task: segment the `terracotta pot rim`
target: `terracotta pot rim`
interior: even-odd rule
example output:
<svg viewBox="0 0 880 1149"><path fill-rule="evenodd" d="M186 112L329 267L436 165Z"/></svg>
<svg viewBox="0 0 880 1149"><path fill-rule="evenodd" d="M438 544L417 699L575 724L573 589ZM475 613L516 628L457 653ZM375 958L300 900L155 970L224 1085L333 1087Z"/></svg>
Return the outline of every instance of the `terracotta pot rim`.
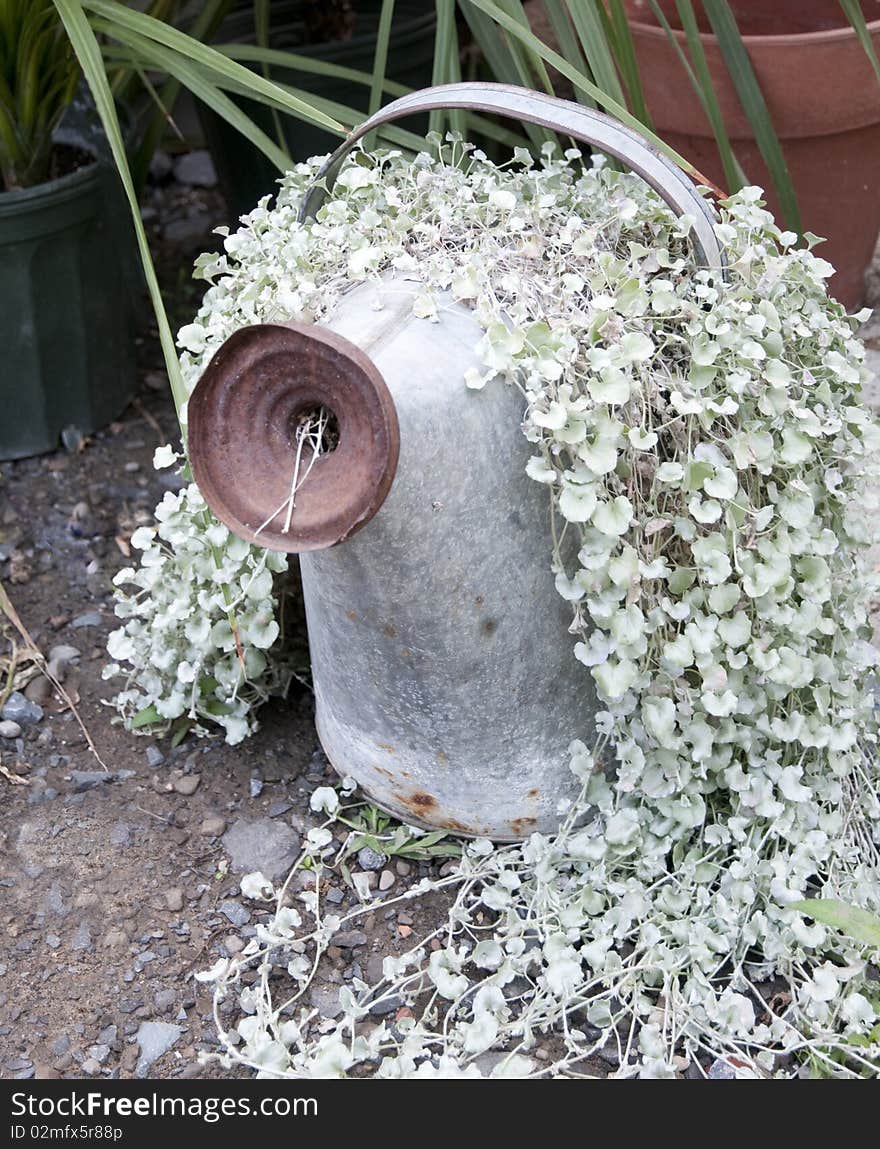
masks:
<svg viewBox="0 0 880 1149"><path fill-rule="evenodd" d="M761 44L770 47L790 47L832 43L848 39L858 42L857 34L849 25L838 28L806 33L790 33L767 35L743 35L742 40L746 46ZM646 36L667 38L667 32L661 26L643 21L630 16L627 21L631 28ZM880 35L880 19L867 21L867 31L872 37ZM715 33L699 33L700 40L706 43L716 41ZM672 29L673 33L677 39L687 39L682 29Z"/></svg>

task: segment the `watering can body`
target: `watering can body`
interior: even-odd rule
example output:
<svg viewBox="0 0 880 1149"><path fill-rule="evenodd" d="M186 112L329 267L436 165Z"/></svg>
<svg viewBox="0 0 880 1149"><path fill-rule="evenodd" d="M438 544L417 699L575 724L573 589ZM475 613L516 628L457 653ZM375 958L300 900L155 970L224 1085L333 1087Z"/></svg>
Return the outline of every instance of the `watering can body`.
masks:
<svg viewBox="0 0 880 1149"><path fill-rule="evenodd" d="M503 841L554 831L579 786L568 766L568 743L592 734L596 702L589 673L572 656L570 608L557 593L551 566L553 536L548 491L524 473L532 448L520 431L525 401L517 389L496 379L477 392L464 389L464 374L478 363L479 323L469 307L438 295L435 322L413 316L413 299L420 286L396 274L347 291L322 325L263 325L237 331L215 355L189 401L189 454L198 486L217 516L249 541L300 553L319 737L337 772L354 778L375 803L408 823ZM378 124L409 112L448 105L504 112L589 140L639 171L679 213L693 215L697 256L708 265L723 267L710 213L688 179L635 134L590 109L505 85L459 84L405 96L373 116L333 154L303 202L302 218L316 212L354 139ZM309 409L331 410L339 422L337 449L313 459L291 515L281 527L294 443L290 427Z"/></svg>
<svg viewBox="0 0 880 1149"><path fill-rule="evenodd" d="M382 507L364 528L338 546L301 555L319 738L338 772L352 775L377 804L408 822L504 840L558 826L557 803L577 790L566 751L571 738L590 729L592 702L590 675L571 655L570 609L556 592L550 566L553 548L548 491L525 476L525 464L532 452L520 429L525 404L519 392L496 379L479 392L467 392L463 380L468 367L479 367L476 350L482 332L470 309L438 296L436 323L413 317L412 303L419 286L394 278L362 285L344 297L327 326L369 354L393 397L399 422L400 450L396 476Z"/></svg>

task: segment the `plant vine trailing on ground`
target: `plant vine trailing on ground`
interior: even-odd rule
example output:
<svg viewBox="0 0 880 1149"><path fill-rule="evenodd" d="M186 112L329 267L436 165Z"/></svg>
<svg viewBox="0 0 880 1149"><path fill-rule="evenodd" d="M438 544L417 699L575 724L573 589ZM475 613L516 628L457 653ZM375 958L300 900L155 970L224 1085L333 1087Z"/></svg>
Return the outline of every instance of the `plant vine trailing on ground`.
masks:
<svg viewBox="0 0 880 1149"><path fill-rule="evenodd" d="M583 168L576 151L535 163L522 154L504 171L454 140L441 159L359 155L343 171L316 223L298 224L298 201L315 167L301 166L287 178L273 210L264 202L225 240L225 252L199 261L210 287L196 321L180 332L184 374L191 387L219 344L243 323L322 319L352 283L391 272L421 282L415 313L431 323L450 299L473 306L485 333L480 347L483 368L463 380L468 387L520 387L524 397L524 433L534 447L528 474L548 489L559 543L551 561L559 592L572 604L573 658L590 669L601 701L593 744L572 743L571 767L583 786L558 835L498 848L477 840L464 848L458 874L421 884L404 898L441 886L455 893L447 922L403 956L385 959L383 984L354 981L340 992L343 1013L325 1020L306 1005L308 984L334 931L377 908L371 903L341 915L324 912L320 874L335 863L346 829L337 820L339 796L323 788L312 797L328 822L307 836L303 863L315 883L275 890L258 875L243 883L246 895L276 900L276 913L235 961L223 959L205 975L219 996L238 994L242 1015L231 1037L218 1011L226 1055L277 1076L359 1073L365 1064L382 1077L584 1073L583 1059L609 1043L619 1054L621 1075L666 1076L722 1056L741 1074L794 1074L808 1060L818 1071L846 1076L876 1074L880 1047L880 992L864 945L805 915L794 903L817 894L876 912L880 908L880 805L872 756L877 737L870 683L875 654L868 641L864 536L870 453L880 445L872 417L859 404L863 350L854 333L857 323L826 297L828 267L761 208L759 189L748 188L724 203L716 229L729 261L729 283L693 266L686 221L676 221L646 185L599 165ZM173 652L144 687L156 646L148 646L140 615L113 642L145 689L199 702L199 661L215 658L214 631L192 635L203 614L198 576L180 587L176 641L186 663L185 690ZM385 996L405 1008L384 1021L369 1013L370 993ZM167 579L190 559L146 550ZM260 562L227 539L229 564ZM244 985L242 973L256 967L256 981Z"/></svg>

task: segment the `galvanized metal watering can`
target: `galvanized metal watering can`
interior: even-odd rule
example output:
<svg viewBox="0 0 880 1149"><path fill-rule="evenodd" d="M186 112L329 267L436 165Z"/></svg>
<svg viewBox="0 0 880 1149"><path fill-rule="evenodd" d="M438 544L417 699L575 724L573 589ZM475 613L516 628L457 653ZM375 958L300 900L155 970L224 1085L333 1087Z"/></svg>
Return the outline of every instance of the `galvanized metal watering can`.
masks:
<svg viewBox="0 0 880 1149"><path fill-rule="evenodd" d="M515 388L498 385L462 395L464 372L478 363L476 347L483 331L467 306L447 300L436 324L412 316L413 285L392 276L348 291L326 325L258 325L238 330L214 356L189 401L189 453L197 485L216 515L238 535L263 546L300 554L320 741L337 771L354 777L374 802L407 822L509 841L558 827L558 802L576 792L566 752L571 738L591 736L592 680L571 654L570 609L556 592L550 567L551 525L546 491L523 473L532 448L521 434L522 400ZM376 126L413 112L448 106L501 113L562 132L611 154L642 175L677 213L692 215L696 257L709 266L722 267L710 210L688 177L635 133L585 107L511 86L462 83L415 92L392 103L361 125L332 155L303 201L301 219L315 214L352 144ZM315 458L297 495L295 514L285 522L297 419L321 407L333 413L339 430L336 449Z"/></svg>

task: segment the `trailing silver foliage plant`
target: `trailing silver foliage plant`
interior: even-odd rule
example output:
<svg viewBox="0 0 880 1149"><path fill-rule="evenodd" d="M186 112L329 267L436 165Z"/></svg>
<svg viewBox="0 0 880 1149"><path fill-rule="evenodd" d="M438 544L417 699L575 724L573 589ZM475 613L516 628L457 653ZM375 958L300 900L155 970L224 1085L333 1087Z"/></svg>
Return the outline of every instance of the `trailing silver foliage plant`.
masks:
<svg viewBox="0 0 880 1149"><path fill-rule="evenodd" d="M324 912L319 883L345 841L336 791L320 790L312 800L328 822L308 835L302 863L313 870L314 886L274 888L257 874L242 883L247 895L276 901L275 914L238 957L204 974L221 998L238 993L242 1014L233 1035L218 1011L224 1055L274 1076L344 1075L365 1062L385 1077L578 1074L591 1053L610 1044L620 1055L619 1075L666 1076L722 1056L744 1075L790 1075L809 1061L823 1074L875 1075L880 1059L880 998L865 946L804 915L793 903L813 894L880 909L880 813L872 755L876 743L863 512L880 437L859 396L865 373L856 322L826 296L830 266L777 228L752 187L721 204L717 231L729 261L729 283L694 266L682 222L637 178L547 152L537 165L522 153L506 171L454 140L443 158L360 155L345 168L317 222L297 223L297 203L315 167L301 166L284 183L274 209L264 201L198 270L212 283L196 320L180 333L185 378L192 387L213 352L240 325L284 319L322 320L349 285L392 270L422 283L415 312L431 323L441 290L470 303L483 328L482 363L462 387L513 385L523 391L524 432L535 448L527 473L547 488L559 545L547 561L572 609L573 657L590 668L602 703L592 744L572 743L571 767L583 785L557 836L534 835L520 846L467 845L458 875L418 885L405 899L441 886L456 891L447 922L401 957L388 957L379 987L356 980L340 991L341 1018L322 1019L305 1003L313 974L335 930L402 899L371 899L343 915ZM389 1022L369 1014L378 994L408 1007ZM150 650L133 634L127 656L145 672ZM552 1035L550 1060L533 1057L542 1036ZM577 541L577 564L564 566L572 535ZM250 966L259 974L251 986L240 979Z"/></svg>

